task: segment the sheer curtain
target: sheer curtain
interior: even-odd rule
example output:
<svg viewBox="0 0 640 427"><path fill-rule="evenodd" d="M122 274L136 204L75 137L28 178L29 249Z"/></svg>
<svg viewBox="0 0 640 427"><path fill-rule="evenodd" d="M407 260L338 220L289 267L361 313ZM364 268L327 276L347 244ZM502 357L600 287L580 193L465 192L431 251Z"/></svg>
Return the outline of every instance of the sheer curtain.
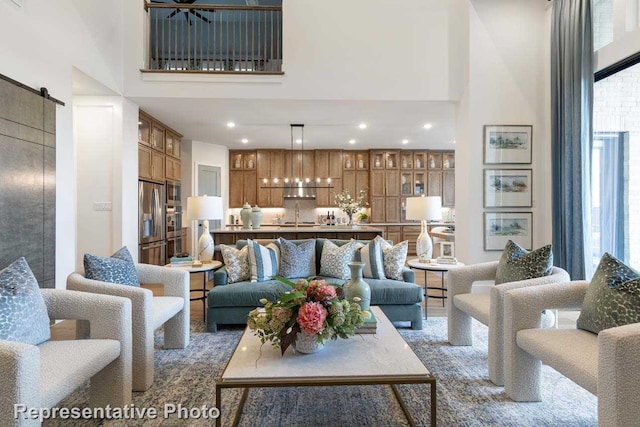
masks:
<svg viewBox="0 0 640 427"><path fill-rule="evenodd" d="M590 195L590 160L592 144L593 66L593 53L591 0L554 0L551 36L551 113L552 125L551 132L553 191L552 198L554 263L568 271L572 279L583 279L592 276L591 262L586 261L591 256Z"/></svg>

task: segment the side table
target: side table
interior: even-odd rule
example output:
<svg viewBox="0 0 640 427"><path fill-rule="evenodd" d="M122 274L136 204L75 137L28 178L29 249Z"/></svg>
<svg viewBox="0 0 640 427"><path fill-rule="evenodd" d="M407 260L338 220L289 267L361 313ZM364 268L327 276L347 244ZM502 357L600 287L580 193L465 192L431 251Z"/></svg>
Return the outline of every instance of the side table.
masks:
<svg viewBox="0 0 640 427"><path fill-rule="evenodd" d="M428 294L428 290L438 290L442 293L439 295L431 296L431 298L442 299L444 308L444 301L447 297L446 294L447 290L445 284L445 273L451 269L464 265L464 263L458 262L455 264L444 264L436 263L435 260L430 260L434 262L421 262L417 259L412 259L407 261L408 266L412 269L420 270L424 271L424 290L425 300L424 304L425 316L425 320L427 317L427 308L429 296ZM441 272L441 286L428 286L427 275L427 271L437 272Z"/></svg>
<svg viewBox="0 0 640 427"><path fill-rule="evenodd" d="M177 268L183 269L191 274L198 273L203 273L203 285L202 289L190 289L190 292L202 292L202 296L190 298L190 301L202 301L203 307L203 318L206 324L206 300L208 291L206 286L207 282L207 273L210 271L215 271L224 265L219 261L213 260L208 263L204 263L199 267L193 267L190 262L182 264L167 264L166 267Z"/></svg>

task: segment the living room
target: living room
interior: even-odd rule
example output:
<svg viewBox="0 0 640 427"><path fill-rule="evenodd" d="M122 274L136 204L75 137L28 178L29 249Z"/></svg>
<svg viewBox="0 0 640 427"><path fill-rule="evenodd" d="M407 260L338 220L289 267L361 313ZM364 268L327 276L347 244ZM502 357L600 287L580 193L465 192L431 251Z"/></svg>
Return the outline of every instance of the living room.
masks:
<svg viewBox="0 0 640 427"><path fill-rule="evenodd" d="M552 200L555 184L552 171L551 26L554 5L561 0L510 1L502 0L405 1L400 4L384 1L282 2L282 74L158 73L140 71L148 68L148 13L140 2L113 0L94 2L65 0L63 4L32 0L6 0L0 3L3 59L0 74L38 90L46 86L49 94L66 105L56 107L55 230L55 275L49 285L65 290L69 274L83 269L84 254L110 255L123 246L138 248L138 134L139 110L145 111L182 134L182 203L195 193L195 165L204 164L220 168L224 220L240 211L230 204L229 151L247 149L240 139L244 127L259 136L267 128L280 127L274 138L261 148L289 149L289 124L305 122L305 149L352 149L343 134L315 147L313 115L326 109L326 117L346 110L341 127L353 126L355 139L382 128L406 126L402 110L422 113L410 150L455 150L455 257L469 265L498 260L502 252L486 250L485 202L482 176L489 167L484 160L485 125L529 125L532 130L531 162L525 167L533 170L531 207L517 211L531 213L531 250L551 243L555 217ZM598 72L640 51L636 16L623 0L594 1L594 37L607 33L611 40L598 46L593 62ZM422 125L433 120L428 111L447 110L445 128L436 142ZM358 151L388 148L405 149L399 131L397 141L357 146ZM339 120L333 117L325 122L317 118L316 128L327 130ZM361 115L356 112L376 111L383 117L376 121ZM192 253L198 237L191 233L186 250ZM368 130L357 134L360 121L368 121ZM229 112L241 109L250 111L234 118ZM231 119L239 122L233 132L226 125ZM109 209L95 209L95 203L109 203ZM130 251L137 262L137 250Z"/></svg>

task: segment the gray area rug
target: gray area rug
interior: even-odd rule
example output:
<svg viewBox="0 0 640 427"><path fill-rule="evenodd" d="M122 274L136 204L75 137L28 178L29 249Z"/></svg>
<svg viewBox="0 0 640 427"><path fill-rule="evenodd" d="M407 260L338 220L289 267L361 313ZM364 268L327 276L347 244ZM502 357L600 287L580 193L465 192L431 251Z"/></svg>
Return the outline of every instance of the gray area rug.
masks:
<svg viewBox="0 0 640 427"><path fill-rule="evenodd" d="M543 402L515 403L506 396L502 387L496 387L488 380L487 365L487 328L474 322L474 347L452 347L446 340L446 318L429 318L422 331L399 329L402 336L437 379L438 426L597 426L597 401L594 396L550 368L543 367ZM251 389L240 424L246 426L404 426L408 424L390 388L386 386L345 386L341 387L312 387ZM238 327L220 328L219 333L206 333L202 322L192 322L191 344L184 350L161 350L161 332L156 332L155 383L146 393L134 393L133 402L137 408L150 407L162 409L166 403L181 404L185 407L215 406L215 380L227 362L243 330ZM208 426L214 424L213 420L180 420L174 417L169 419L160 419L140 421L125 420L95 421L47 421L46 426ZM398 387L418 425L429 425L429 385L403 385ZM223 394L223 425L230 425L241 394L239 390L226 389ZM88 390L86 386L62 402L60 406L86 407Z"/></svg>

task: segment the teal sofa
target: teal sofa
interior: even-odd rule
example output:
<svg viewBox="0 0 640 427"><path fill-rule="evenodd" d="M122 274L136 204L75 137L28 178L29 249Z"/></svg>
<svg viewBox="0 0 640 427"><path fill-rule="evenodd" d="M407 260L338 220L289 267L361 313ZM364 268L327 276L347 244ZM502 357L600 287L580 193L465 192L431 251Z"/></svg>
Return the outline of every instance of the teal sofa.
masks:
<svg viewBox="0 0 640 427"><path fill-rule="evenodd" d="M284 292L288 290L287 286L275 280L253 283L247 281L228 284L226 271L224 267L214 272L214 287L208 292L207 331L216 332L219 324L246 324L247 316L250 311L261 306L260 299L265 298L274 302ZM388 279L375 279L365 278L371 289L371 305L379 306L388 318L393 322L411 322L411 329L422 330L422 317L421 302L423 298L423 289L415 283L415 276L412 270L405 268L403 272L403 281ZM316 273L319 273L322 248L326 239L322 238L316 238ZM343 284L347 281L336 278L326 277L328 283ZM239 249L247 245L246 240L239 240L235 245ZM346 240L330 240L339 246L349 242ZM295 240L292 242L299 244L305 240ZM267 241L258 241L264 245Z"/></svg>

